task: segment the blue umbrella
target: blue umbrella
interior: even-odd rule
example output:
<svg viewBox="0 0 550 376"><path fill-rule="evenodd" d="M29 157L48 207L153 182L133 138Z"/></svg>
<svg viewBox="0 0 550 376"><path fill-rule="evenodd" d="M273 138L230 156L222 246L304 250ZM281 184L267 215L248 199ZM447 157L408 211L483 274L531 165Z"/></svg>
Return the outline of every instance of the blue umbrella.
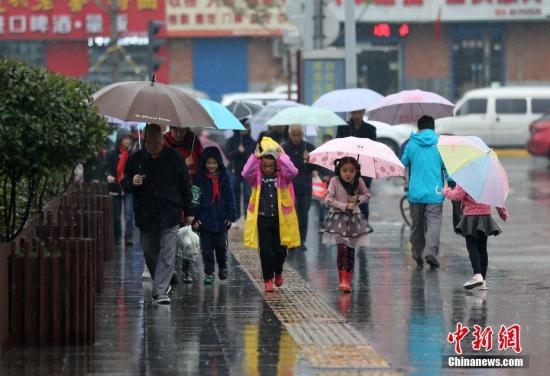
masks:
<svg viewBox="0 0 550 376"><path fill-rule="evenodd" d="M220 104L216 102L209 100L199 98L198 100L199 102L214 121L214 123L217 129L228 130L245 130L244 126L240 122L227 108Z"/></svg>

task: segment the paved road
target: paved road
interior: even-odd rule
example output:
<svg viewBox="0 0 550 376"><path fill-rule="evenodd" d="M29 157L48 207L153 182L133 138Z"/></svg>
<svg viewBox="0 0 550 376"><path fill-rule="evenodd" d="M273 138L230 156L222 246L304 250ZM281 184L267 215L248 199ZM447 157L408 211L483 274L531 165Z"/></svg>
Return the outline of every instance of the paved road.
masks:
<svg viewBox="0 0 550 376"><path fill-rule="evenodd" d="M375 229L369 248L357 252L356 270L352 294L342 295L336 291L335 249L323 247L316 232L316 208L312 209L307 252L293 252L289 257L286 288L267 297L262 293L256 253L243 250L238 241L233 242L234 256L230 260L231 273L229 281L205 288L200 281L190 286L177 286L171 308L155 306L150 303L150 284L141 281L142 259L138 245L131 250L119 249L117 260L108 266L106 292L98 297L98 343L88 348L29 350L14 349L0 356L0 375L192 375L301 375L338 373L344 375L391 374L436 375L443 374L546 375L550 365L550 264L548 254L550 250L550 170L546 161L528 158L505 159L504 163L509 174L512 189L509 204L512 219L503 225L504 234L490 240L489 291L465 292L461 286L471 273L463 239L451 232L450 205L445 208L441 255L441 271L417 270L408 250L408 234L396 206L403 190L399 180L387 180L373 183L372 222ZM473 372L442 369L440 356L454 353L446 338L459 321L469 327L491 325L496 332L501 325L521 324L523 353L530 357L530 368L526 370L477 370ZM463 343L465 353L472 353L469 337Z"/></svg>

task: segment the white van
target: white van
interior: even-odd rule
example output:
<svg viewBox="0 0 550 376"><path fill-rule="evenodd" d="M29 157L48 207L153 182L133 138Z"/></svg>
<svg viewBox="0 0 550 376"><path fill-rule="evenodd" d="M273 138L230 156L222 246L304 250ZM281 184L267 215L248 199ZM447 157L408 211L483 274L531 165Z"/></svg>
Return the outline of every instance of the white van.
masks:
<svg viewBox="0 0 550 376"><path fill-rule="evenodd" d="M529 124L544 113L550 111L550 87L500 87L478 89L467 92L462 99L457 102L455 110L455 117L436 120L436 131L441 134L478 136L491 146L525 146L529 136Z"/></svg>

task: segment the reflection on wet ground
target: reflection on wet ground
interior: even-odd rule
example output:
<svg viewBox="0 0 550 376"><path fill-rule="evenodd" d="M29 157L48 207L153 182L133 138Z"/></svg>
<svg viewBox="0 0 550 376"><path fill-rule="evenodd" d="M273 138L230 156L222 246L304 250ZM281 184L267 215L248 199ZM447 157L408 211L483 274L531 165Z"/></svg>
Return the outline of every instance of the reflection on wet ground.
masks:
<svg viewBox="0 0 550 376"><path fill-rule="evenodd" d="M337 291L336 253L334 248L325 248L316 234L316 220L311 220L307 251L293 253L289 258L289 263L320 292L327 301L368 338L378 352L392 363L392 367L403 368L408 373L420 375L455 374L473 374L466 370L462 372L441 368L441 355L453 355L453 346L446 341L448 333L455 330L457 321L473 329L473 325L492 326L495 336L501 325L521 324L523 353L530 357L530 370L477 370L475 374L545 374L550 364L550 283L547 277L550 270L549 246L550 242L550 205L526 198L528 191L550 188L550 177L545 175L547 162L527 159L505 159L504 163L509 175L511 187L509 206L512 217L508 223L502 224L504 234L489 240L489 290L466 292L461 286L472 275L464 240L451 231L451 208L447 202L445 207L440 260L442 267L438 272L426 268L418 270L409 254L407 232L401 240L402 223L397 205L403 192L401 183L393 181L375 182L371 210L371 221L374 228L369 247L357 252L354 290L351 296L342 296ZM469 333L462 346L471 351L473 336ZM499 352L495 345L491 354L514 354L514 351Z"/></svg>
<svg viewBox="0 0 550 376"><path fill-rule="evenodd" d="M342 295L337 292L336 254L334 248L324 248L317 233L316 208L312 208L307 252L298 251L289 254L288 263L297 273L295 277L307 281L315 294L320 296L372 345L379 354L404 374L424 375L457 374L503 375L520 374L545 375L550 367L550 265L548 254L550 239L550 201L546 200L550 186L550 176L546 161L531 159L503 159L512 184L509 202L511 220L502 226L504 234L489 241L490 266L488 276L490 290L466 292L461 286L471 273L463 239L452 233L450 205L445 206L440 259L442 270L416 269L408 251L407 229L403 227L397 204L403 192L400 182L389 180L374 183L371 221L375 230L368 248L358 251L352 294ZM170 307L155 306L150 301L150 283L141 281L143 263L139 248L119 251L119 258L108 267L106 291L98 297L97 343L87 348L29 350L13 349L0 356L0 375L81 375L85 374L150 375L309 375L316 371L301 357L295 333L289 333L277 318L241 266L230 257L231 274L228 281L204 288L198 273L194 285L178 285ZM468 327L491 325L496 334L501 325L521 324L523 354L530 357L530 368L526 370L451 370L442 368L440 356L453 354L453 346L445 339L459 322ZM470 333L463 342L464 353L472 353ZM491 354L513 354L512 350L502 353L495 346Z"/></svg>
<svg viewBox="0 0 550 376"><path fill-rule="evenodd" d="M11 350L0 357L0 375L12 376L27 375L200 375L262 375L293 374L297 359L297 351L295 343L268 307L263 298L243 271L230 259L231 276L228 281L204 288L198 271L201 263L197 263L197 281L191 285L179 285L173 294L172 306L159 306L151 303L151 282L142 283L143 262L140 251L137 247L131 251L119 250L120 258L112 264L108 274L104 293L98 297L98 328L96 344L88 348Z"/></svg>

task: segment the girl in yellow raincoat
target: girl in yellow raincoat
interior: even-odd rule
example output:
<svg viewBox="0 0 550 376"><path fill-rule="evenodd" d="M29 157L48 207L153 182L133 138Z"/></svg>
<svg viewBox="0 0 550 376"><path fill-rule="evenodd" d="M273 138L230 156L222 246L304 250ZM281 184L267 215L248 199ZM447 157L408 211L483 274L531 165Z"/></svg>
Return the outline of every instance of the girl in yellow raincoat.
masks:
<svg viewBox="0 0 550 376"><path fill-rule="evenodd" d="M247 212L246 222L244 232L244 243L247 247L259 249L265 288L265 292L273 292L273 283L278 287L282 286L283 280L282 272L287 253L287 248L295 248L301 245L298 222L294 204L292 179L297 175L298 171L281 147L269 137L264 137L258 145L254 154L250 156L242 172L242 176L253 187Z"/></svg>

